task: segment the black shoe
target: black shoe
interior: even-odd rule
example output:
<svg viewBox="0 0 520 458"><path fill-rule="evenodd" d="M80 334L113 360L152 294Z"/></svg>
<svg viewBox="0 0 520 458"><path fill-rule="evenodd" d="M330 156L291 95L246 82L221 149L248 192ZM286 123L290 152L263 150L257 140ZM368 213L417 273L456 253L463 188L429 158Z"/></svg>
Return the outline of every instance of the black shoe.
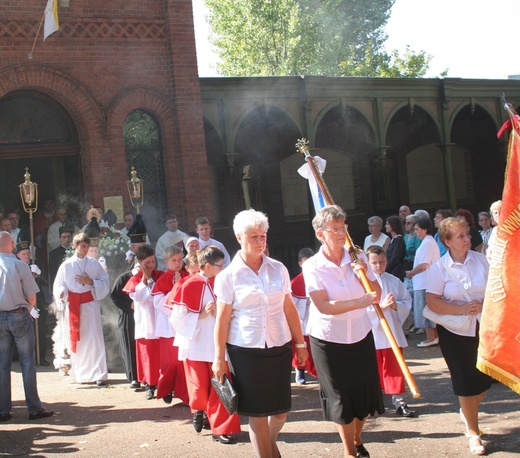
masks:
<svg viewBox="0 0 520 458"><path fill-rule="evenodd" d="M162 398L165 403L167 404L171 404L173 399L173 395L174 394L170 393L168 394Z"/></svg>
<svg viewBox="0 0 520 458"><path fill-rule="evenodd" d="M135 389L137 389L141 387L140 383L138 381L134 380L130 383L130 388Z"/></svg>
<svg viewBox="0 0 520 458"><path fill-rule="evenodd" d="M203 427L203 416L204 412L202 411L196 411L193 415L193 425L196 432L199 433L202 431Z"/></svg>
<svg viewBox="0 0 520 458"><path fill-rule="evenodd" d="M212 429L211 428L207 415L205 411L203 414L203 429L208 430Z"/></svg>
<svg viewBox="0 0 520 458"><path fill-rule="evenodd" d="M108 384L107 380L98 380L96 383L98 387L107 387L108 385Z"/></svg>
<svg viewBox="0 0 520 458"><path fill-rule="evenodd" d="M145 396L147 400L151 400L154 399L155 395L155 387L149 386L148 386L145 393Z"/></svg>
<svg viewBox="0 0 520 458"><path fill-rule="evenodd" d="M45 361L47 360L42 359L42 361L41 359L39 365L45 367L49 366L49 362Z"/></svg>
<svg viewBox="0 0 520 458"><path fill-rule="evenodd" d="M416 411L412 410L408 407L406 403L401 405L396 409L396 414L400 416L409 417L414 417L416 413Z"/></svg>
<svg viewBox="0 0 520 458"><path fill-rule="evenodd" d="M232 436L228 435L213 435L212 437L213 441L218 442L219 442L222 444L235 444L236 442L235 440Z"/></svg>
<svg viewBox="0 0 520 458"><path fill-rule="evenodd" d="M9 420L12 419L12 415L9 413L3 413L5 414L0 414L0 422L4 422Z"/></svg>
<svg viewBox="0 0 520 458"><path fill-rule="evenodd" d="M363 444L359 444L361 445L356 445L356 450L357 458L370 458L370 455L368 451L364 446Z"/></svg>
<svg viewBox="0 0 520 458"><path fill-rule="evenodd" d="M50 417L50 416L54 415L54 412L46 409L45 408L41 408L36 412L29 414L29 420L36 420L38 419Z"/></svg>

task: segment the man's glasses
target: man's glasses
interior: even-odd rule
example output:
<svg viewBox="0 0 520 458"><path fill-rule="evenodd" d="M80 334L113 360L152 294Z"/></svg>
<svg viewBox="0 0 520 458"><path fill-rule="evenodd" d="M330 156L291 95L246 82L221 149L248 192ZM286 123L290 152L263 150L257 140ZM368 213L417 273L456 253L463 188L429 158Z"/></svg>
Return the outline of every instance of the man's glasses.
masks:
<svg viewBox="0 0 520 458"><path fill-rule="evenodd" d="M219 268L223 268L224 263L220 264L213 263L209 263L213 266L215 266Z"/></svg>

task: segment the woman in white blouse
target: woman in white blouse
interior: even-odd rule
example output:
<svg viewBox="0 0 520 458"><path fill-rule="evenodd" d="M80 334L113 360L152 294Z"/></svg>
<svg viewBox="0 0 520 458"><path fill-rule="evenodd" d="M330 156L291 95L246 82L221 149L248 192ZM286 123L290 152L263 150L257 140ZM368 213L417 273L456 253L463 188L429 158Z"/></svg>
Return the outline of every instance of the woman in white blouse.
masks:
<svg viewBox="0 0 520 458"><path fill-rule="evenodd" d="M485 255L471 250L471 239L469 235L469 227L464 219L450 217L442 221L438 231L441 241L448 247L448 252L437 262L432 265L428 273L426 299L429 307L436 313L454 315L469 315L471 319L469 330L463 331L443 326L437 325L440 347L450 371L454 393L458 396L460 407L460 416L466 427L465 433L469 440L469 446L471 454L480 455L486 454L482 444L478 422L478 409L491 385L491 378L479 371L476 367L478 345L479 345L478 322L482 308L489 268Z"/></svg>
<svg viewBox="0 0 520 458"><path fill-rule="evenodd" d="M372 326L366 308L377 302L381 289L372 271L368 269L366 257L363 253L356 264L352 264L350 255L344 246L346 237L345 213L337 204L320 209L312 222L317 238L322 244L319 252L304 263L302 268L307 291L311 299L307 329L320 385L320 397L325 419L335 422L343 444L345 456L370 457L362 442L361 435L366 418L376 412L383 413L384 407L380 386ZM366 293L355 272L361 269L365 270L374 292Z"/></svg>
<svg viewBox="0 0 520 458"><path fill-rule="evenodd" d="M370 234L365 238L364 245L364 252L371 246L376 245L380 246L386 251L390 243L390 237L382 232L383 228L383 220L378 216L370 216L367 221Z"/></svg>
<svg viewBox="0 0 520 458"><path fill-rule="evenodd" d="M292 354L291 337L295 340L299 365L304 365L307 357L299 316L291 297L290 281L287 269L279 262L266 256L264 252L267 240L268 220L263 213L251 209L238 213L234 220L233 228L241 248L227 268L216 277L215 292L217 299L217 315L215 329L215 359L213 366L214 375L221 381L227 369L225 354L227 349L234 385L238 395L238 414L249 416L249 434L257 457L280 457L276 442L277 436L284 424L291 405L291 364Z"/></svg>
<svg viewBox="0 0 520 458"><path fill-rule="evenodd" d="M438 338L435 324L423 316L423 311L426 304L426 283L427 275L426 271L430 268L431 264L440 258L440 252L439 247L432 235L432 221L428 218L420 218L416 220L414 228L417 238L422 241L415 254L412 270L405 272L406 278L412 280L413 286L413 304L414 326L417 328L426 330L426 340L416 345L419 347L428 347L438 345Z"/></svg>

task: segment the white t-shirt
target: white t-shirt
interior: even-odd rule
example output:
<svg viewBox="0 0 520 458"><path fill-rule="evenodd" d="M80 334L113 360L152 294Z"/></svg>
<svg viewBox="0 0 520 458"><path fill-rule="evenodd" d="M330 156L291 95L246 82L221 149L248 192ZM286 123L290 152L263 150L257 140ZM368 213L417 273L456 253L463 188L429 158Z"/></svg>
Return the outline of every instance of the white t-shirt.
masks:
<svg viewBox="0 0 520 458"><path fill-rule="evenodd" d="M284 311L284 303L286 295L291 293L289 274L285 266L280 262L262 255L262 264L257 275L245 264L240 255L240 250L227 268L215 277L215 293L219 301L233 306L233 315L231 319L227 342L233 345L250 348L280 347L291 340L291 335Z"/></svg>
<svg viewBox="0 0 520 458"><path fill-rule="evenodd" d="M434 238L430 235L426 235L416 252L413 265L413 268L426 262L429 266L440 258L440 250ZM427 269L421 273L415 274L412 278L413 286L413 290L425 290L427 283Z"/></svg>
<svg viewBox="0 0 520 458"><path fill-rule="evenodd" d="M458 305L462 305L468 302L463 292L462 287L472 300L484 301L485 292L489 270L489 265L484 254L469 250L464 263L454 262L449 253L447 253L430 267L427 272L427 285L426 292L441 295L444 301ZM445 327L453 333L465 336L476 336L476 322L480 319L480 315L471 315L471 321L469 331L465 332ZM456 282L443 266L446 266L455 277L459 283Z"/></svg>
<svg viewBox="0 0 520 458"><path fill-rule="evenodd" d="M306 289L308 295L313 292L322 290L326 292L329 300L349 300L362 297L365 293L363 286L352 269L350 256L345 249L340 266L330 261L323 255L323 246L319 252L304 263L302 269L305 281ZM311 300L308 322L306 330L307 334L325 341L347 344L359 342L371 331L372 326L366 309L359 309L335 315L327 315L320 312ZM367 277L374 282L375 277L369 265L365 254L359 256L364 259L368 267Z"/></svg>

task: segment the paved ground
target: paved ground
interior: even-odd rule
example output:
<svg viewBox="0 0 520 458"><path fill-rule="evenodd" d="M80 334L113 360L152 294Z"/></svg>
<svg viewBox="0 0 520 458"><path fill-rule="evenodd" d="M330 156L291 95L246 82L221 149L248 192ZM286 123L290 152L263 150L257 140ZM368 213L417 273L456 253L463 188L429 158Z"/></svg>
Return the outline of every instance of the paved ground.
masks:
<svg viewBox="0 0 520 458"><path fill-rule="evenodd" d="M56 411L55 417L37 421L29 421L24 403L19 367L15 364L13 375L13 420L0 424L0 456L58 457L63 455L89 457L231 457L253 457L245 420L239 443L231 446L213 443L207 431L197 435L191 425L189 408L176 402L169 406L158 400L147 401L143 394L130 389L122 373L113 373L109 375L110 387L105 389L77 384L69 377L60 377L52 368L40 368L38 375L40 395L46 407ZM456 399L453 395L448 373L438 347L422 349L414 347L420 338L413 335L405 355L420 391L422 397L409 403L421 414L415 419L397 417L392 409L382 416L368 420L363 438L366 446L373 457L459 457L470 456L462 424L459 419ZM279 438L279 447L284 458L301 457L342 457L342 449L334 425L323 421L318 399L318 384L313 382L303 386L293 385L293 409ZM520 396L500 384L495 384L482 407L481 426L489 455L495 457L520 457Z"/></svg>

